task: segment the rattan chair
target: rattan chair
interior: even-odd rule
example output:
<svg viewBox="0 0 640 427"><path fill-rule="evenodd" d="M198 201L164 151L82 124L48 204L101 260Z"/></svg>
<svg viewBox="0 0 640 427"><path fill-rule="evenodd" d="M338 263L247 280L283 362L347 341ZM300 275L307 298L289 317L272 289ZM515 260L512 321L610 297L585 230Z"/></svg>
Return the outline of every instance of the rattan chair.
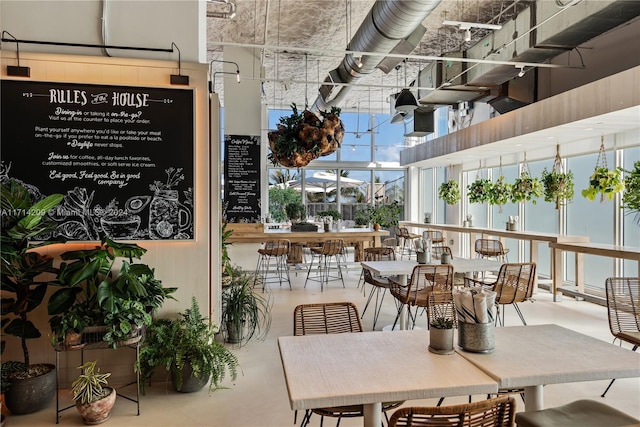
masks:
<svg viewBox="0 0 640 427"><path fill-rule="evenodd" d="M345 286L342 271L342 264L341 260L343 255L344 243L342 239L331 239L323 242L322 246L310 248L311 252L311 261L307 273L307 277L305 283L305 289L309 281L319 281L321 286L321 291L323 291L324 285L327 285L329 281L341 281L344 288ZM317 260L317 266L316 276L311 276L311 272Z"/></svg>
<svg viewBox="0 0 640 427"><path fill-rule="evenodd" d="M640 344L640 318L639 281L637 277L608 277L605 283L607 302L608 317L610 330L615 340L625 341L633 346L631 351L636 351ZM615 380L613 378L602 395L603 398Z"/></svg>
<svg viewBox="0 0 640 427"><path fill-rule="evenodd" d="M320 334L358 333L363 331L361 319L356 306L350 302L333 302L329 303L322 303L298 305L294 310L294 336ZM325 416L337 418L337 427L341 418L364 417L364 405L348 405L307 410L301 424L301 427L307 426L313 413L321 415L321 427ZM386 416L386 411L395 409L402 405L403 401L383 402L382 409ZM294 416L294 423L298 422Z"/></svg>
<svg viewBox="0 0 640 427"><path fill-rule="evenodd" d="M494 258L498 261L504 262L508 262L508 258L507 256L509 249L504 248L502 244L499 240L489 239L477 239L475 242L475 252L479 258Z"/></svg>
<svg viewBox="0 0 640 427"><path fill-rule="evenodd" d="M410 260L412 253L416 252L413 249L414 244L414 240L422 238L419 234L410 233L406 227L395 227L396 237L402 239L398 241L399 247L401 246L401 250L400 254L402 260L405 254L406 254Z"/></svg>
<svg viewBox="0 0 640 427"><path fill-rule="evenodd" d="M389 427L448 427L510 427L514 426L515 410L515 400L511 397L505 396L471 403L436 407L409 407L401 408L394 412L389 421Z"/></svg>
<svg viewBox="0 0 640 427"><path fill-rule="evenodd" d="M388 278L379 276L374 274L367 268L362 268L362 274L365 284L369 284L372 286L366 303L362 313L363 318L375 293L375 298L373 324L373 329L374 331L378 319L383 301L387 291L389 288L389 282ZM372 248L366 248L364 251L365 261L389 261L397 259L394 249L389 247L374 247ZM382 290L382 295L379 294Z"/></svg>
<svg viewBox="0 0 640 427"><path fill-rule="evenodd" d="M402 313L402 309L406 304L408 313L414 328L419 308L426 308L429 296L433 292L452 292L453 282L453 266L449 264L431 264L427 265L419 265L415 266L409 279L406 286L402 286L398 281L391 278L389 280L391 294L395 297L398 308L398 312L393 325L395 327ZM411 307L416 307L415 313L411 313Z"/></svg>
<svg viewBox="0 0 640 427"><path fill-rule="evenodd" d="M422 234L423 239L430 239L432 242L433 246L440 246L444 245L445 240L442 231L438 230L428 230L423 232L423 236Z"/></svg>
<svg viewBox="0 0 640 427"><path fill-rule="evenodd" d="M496 292L496 303L497 309L496 324L504 325L504 308L501 310L500 306L509 305L513 305L523 324L527 325L520 309L517 304L531 299L534 280L536 276L536 263L529 263L507 263L502 265L498 273L496 280L492 282L486 282L471 278L465 277L465 286L481 286L492 290ZM502 319L500 316L500 311L502 311Z"/></svg>
<svg viewBox="0 0 640 427"><path fill-rule="evenodd" d="M278 240L269 240L265 243L263 248L258 249L258 260L254 277L254 286L261 280L263 292L268 283L279 283L281 287L283 282L287 282L292 290L287 259L290 249L290 241L285 239ZM272 261L275 261L275 266L272 265Z"/></svg>

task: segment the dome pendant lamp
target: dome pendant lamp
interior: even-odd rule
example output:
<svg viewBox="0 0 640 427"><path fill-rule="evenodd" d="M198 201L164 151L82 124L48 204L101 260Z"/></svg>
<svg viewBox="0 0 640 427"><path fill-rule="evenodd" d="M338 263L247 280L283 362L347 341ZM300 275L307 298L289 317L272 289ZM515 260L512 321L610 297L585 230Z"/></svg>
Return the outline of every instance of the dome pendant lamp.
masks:
<svg viewBox="0 0 640 427"><path fill-rule="evenodd" d="M418 106L417 102L414 96L410 90L406 88L403 88L396 99L395 108L397 111L407 113L415 110ZM405 62L405 87L406 85L406 59Z"/></svg>

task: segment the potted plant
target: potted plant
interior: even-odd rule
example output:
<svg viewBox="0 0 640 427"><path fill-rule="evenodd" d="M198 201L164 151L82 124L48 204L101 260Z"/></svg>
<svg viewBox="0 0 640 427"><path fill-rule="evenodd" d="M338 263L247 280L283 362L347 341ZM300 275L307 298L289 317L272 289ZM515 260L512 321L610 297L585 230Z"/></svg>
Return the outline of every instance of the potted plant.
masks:
<svg viewBox="0 0 640 427"><path fill-rule="evenodd" d="M319 157L328 155L336 151L341 145L344 135L344 125L339 117L341 109L333 106L330 112L320 112L320 117L308 110L304 110L302 114L298 113L296 104L291 104L292 115L281 117L276 131L269 132L268 136L271 153L267 156L274 166L279 164L285 167L304 167L311 161Z"/></svg>
<svg viewBox="0 0 640 427"><path fill-rule="evenodd" d="M245 274L234 277L230 285L222 291L222 324L225 329L227 341L241 346L253 338L264 339L269 330L271 321L270 304L269 300L254 292L253 285L253 278Z"/></svg>
<svg viewBox="0 0 640 427"><path fill-rule="evenodd" d="M564 172L560 155L560 148L557 144L556 155L552 169L549 171L544 167L541 177L544 188L544 200L551 203L555 203L555 210L563 206L572 201L574 196L574 190L573 173L570 171Z"/></svg>
<svg viewBox="0 0 640 427"><path fill-rule="evenodd" d="M364 208L356 211L354 215L354 220L356 229L357 228L362 228L366 227L370 224L371 220L370 212L369 208Z"/></svg>
<svg viewBox="0 0 640 427"><path fill-rule="evenodd" d="M501 175L498 180L493 183L489 192L489 198L488 203L499 206L499 212L502 212L504 204L510 201L511 194L511 185L506 182L504 176Z"/></svg>
<svg viewBox="0 0 640 427"><path fill-rule="evenodd" d="M581 195L591 201L595 200L598 194L600 195L600 202L604 204L606 196L606 200L612 200L616 194L624 190L624 181L622 175L622 169L616 168L611 170L604 166L597 166L589 179L589 186L581 191Z"/></svg>
<svg viewBox="0 0 640 427"><path fill-rule="evenodd" d="M490 180L478 177L476 180L467 186L468 194L467 192L468 198L470 203L484 203L490 201L490 195L493 184Z"/></svg>
<svg viewBox="0 0 640 427"><path fill-rule="evenodd" d="M630 171L626 171L626 175L624 179L624 192L622 198L622 207L629 210L631 212L635 212L635 222L640 225L640 161L636 161L634 164L634 169Z"/></svg>
<svg viewBox="0 0 640 427"><path fill-rule="evenodd" d="M424 215L424 223L426 224L430 224L432 219L432 213L430 212L425 212Z"/></svg>
<svg viewBox="0 0 640 427"><path fill-rule="evenodd" d="M538 198L542 196L544 187L538 178L532 177L528 171L523 171L518 178L515 179L511 192L511 199L512 203L525 202L531 201L532 204L536 204Z"/></svg>
<svg viewBox="0 0 640 427"><path fill-rule="evenodd" d="M430 322L429 333L429 351L438 354L452 354L454 350L453 347L453 340L454 336L453 331L453 319L446 317L436 317Z"/></svg>
<svg viewBox="0 0 640 427"><path fill-rule="evenodd" d="M336 221L342 218L341 213L336 210L327 210L325 211L321 211L316 213L316 217L320 218L323 222L324 226L324 231L330 231L330 224L332 221Z"/></svg>
<svg viewBox="0 0 640 427"><path fill-rule="evenodd" d="M401 213L401 207L396 200L392 203L388 204L381 204L369 207L370 213L370 220L374 227L374 230L381 228L386 229L392 228L398 225Z"/></svg>
<svg viewBox="0 0 640 427"><path fill-rule="evenodd" d="M459 183L455 180L449 180L442 183L439 189L438 195L440 199L444 200L447 204L452 205L457 204L460 200L461 196L460 187Z"/></svg>
<svg viewBox="0 0 640 427"><path fill-rule="evenodd" d="M135 244L121 243L104 238L98 246L91 250L68 251L61 254L62 261L55 284L60 288L52 294L48 303L48 312L52 316L49 321L52 331L52 344L57 346L64 341L69 331L83 332L83 339L92 343L103 342L114 349L119 345L134 343L142 338L142 330L151 323L153 312L162 306L166 298L173 298L171 295L177 288L164 288L161 281L155 277L154 270L145 264L133 262L133 258L140 259L147 250ZM129 260L123 260L120 270L116 272L111 270L120 256Z"/></svg>
<svg viewBox="0 0 640 427"><path fill-rule="evenodd" d="M7 180L1 184L0 195L2 214L2 225L0 234L1 272L2 307L4 334L14 336L20 339L23 356L23 362L19 365L14 365L15 370L7 372L7 378L3 368L3 389L8 385L5 397L5 403L12 413L23 414L35 412L44 408L53 398L55 390L55 367L50 364L31 364L27 340L41 338L41 332L29 318L29 314L41 304L49 286L53 280L53 275L49 280L41 278L47 274L54 274L57 270L53 265L52 256L38 253L36 247L58 242L51 241L29 246L29 240L35 237L49 234L56 228L56 224L48 216L49 212L63 200L63 194L55 194L42 198L29 192L28 188L14 180Z"/></svg>
<svg viewBox="0 0 640 427"><path fill-rule="evenodd" d="M76 407L82 416L85 424L92 425L103 423L109 419L111 410L115 404L116 396L116 390L108 386L107 378L112 374L108 373L100 373L100 369L96 367L96 361L89 361L78 367L82 372L72 383L72 388L73 398L76 403Z"/></svg>
<svg viewBox="0 0 640 427"><path fill-rule="evenodd" d="M306 208L304 204L299 201L288 203L285 207L285 211L288 217L291 222L291 231L317 231L317 225L306 222Z"/></svg>
<svg viewBox="0 0 640 427"><path fill-rule="evenodd" d="M194 392L200 390L209 382L209 391L217 390L229 371L232 380L236 380L238 363L237 357L214 338L219 329L217 325L201 315L196 298L192 297L190 309L178 314L178 318L174 320L168 319L157 319L148 327L146 338L140 352L140 356L136 366L136 371L140 373L142 389L144 394L144 384L150 381L157 367L163 367L170 372L173 385L176 391L183 392Z"/></svg>

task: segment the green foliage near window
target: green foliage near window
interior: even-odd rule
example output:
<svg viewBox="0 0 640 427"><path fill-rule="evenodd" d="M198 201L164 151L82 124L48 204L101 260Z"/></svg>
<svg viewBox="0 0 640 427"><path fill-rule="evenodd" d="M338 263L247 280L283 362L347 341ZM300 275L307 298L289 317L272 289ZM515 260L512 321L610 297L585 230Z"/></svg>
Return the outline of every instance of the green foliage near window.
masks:
<svg viewBox="0 0 640 427"><path fill-rule="evenodd" d="M300 201L296 201L288 204L285 207L285 212L288 219L293 223L295 223L306 220L306 208L304 204Z"/></svg>
<svg viewBox="0 0 640 427"><path fill-rule="evenodd" d="M228 373L234 381L237 376L238 361L236 356L221 343L215 340L215 335L219 329L217 325L201 315L196 299L192 297L190 309L180 312L176 320L166 319L157 319L148 327L146 337L140 352L140 357L135 366L136 371L140 373L140 383L144 394L144 385L150 381L157 367L163 367L176 374L176 388L181 389L183 380L182 375L184 366L188 363L191 367L196 378L211 379L209 386L210 391L217 389Z"/></svg>
<svg viewBox="0 0 640 427"><path fill-rule="evenodd" d="M292 203L301 203L301 194L294 189L289 187L284 188L274 187L269 189L269 216L272 222L286 222L288 218L285 210L285 206Z"/></svg>
<svg viewBox="0 0 640 427"><path fill-rule="evenodd" d="M369 208L370 216L370 220L372 224L379 224L383 228L390 228L398 225L401 213L401 209L400 204L394 201L394 203L377 205Z"/></svg>
<svg viewBox="0 0 640 427"><path fill-rule="evenodd" d="M544 188L542 183L537 177L531 177L528 172L524 172L515 180L513 186L512 184L511 199L512 203L525 202L531 201L532 204L536 204L538 198L543 196Z"/></svg>
<svg viewBox="0 0 640 427"><path fill-rule="evenodd" d="M622 207L632 212L636 212L637 216L636 217L637 223L640 224L640 201L640 161L636 161L634 164L634 169L630 171L626 171L626 174L624 178L624 192L622 198Z"/></svg>
<svg viewBox="0 0 640 427"><path fill-rule="evenodd" d="M600 195L600 200L603 204L607 200L612 200L616 194L624 190L624 181L622 175L622 169L619 168L611 169L601 166L597 166L589 179L589 186L581 191L581 195L591 201L595 200L598 195Z"/></svg>
<svg viewBox="0 0 640 427"><path fill-rule="evenodd" d="M491 189L493 184L490 180L482 178L477 178L475 181L468 185L467 190L468 198L470 203L484 203L489 202L490 198Z"/></svg>
<svg viewBox="0 0 640 427"><path fill-rule="evenodd" d="M362 226L367 226L370 222L371 219L369 209L367 208L363 208L365 209L360 209L356 211L354 215L354 219L355 225Z"/></svg>
<svg viewBox="0 0 640 427"><path fill-rule="evenodd" d="M493 205L498 205L501 211L504 204L509 203L511 196L511 184L506 182L504 176L501 175L498 180L494 182L489 193L489 198L488 202Z"/></svg>
<svg viewBox="0 0 640 427"><path fill-rule="evenodd" d="M459 182L455 180L449 180L442 183L439 189L438 195L440 199L444 200L448 205L455 205L460 201L461 195Z"/></svg>
<svg viewBox="0 0 640 427"><path fill-rule="evenodd" d="M320 211L316 213L316 217L321 218L323 222L328 223L332 221L338 220L342 218L342 215L336 210L328 210L324 211Z"/></svg>
<svg viewBox="0 0 640 427"><path fill-rule="evenodd" d="M545 167L541 176L544 189L544 200L551 203L555 203L555 208L559 210L559 207L571 202L574 196L574 190L573 173L569 171L565 173L554 168L549 172Z"/></svg>

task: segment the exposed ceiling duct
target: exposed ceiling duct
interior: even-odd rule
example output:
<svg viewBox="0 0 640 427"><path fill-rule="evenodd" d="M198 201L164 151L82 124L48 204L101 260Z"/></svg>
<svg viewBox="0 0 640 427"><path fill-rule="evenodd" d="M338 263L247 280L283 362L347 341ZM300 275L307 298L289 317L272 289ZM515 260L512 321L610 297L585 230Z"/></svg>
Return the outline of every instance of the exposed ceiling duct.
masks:
<svg viewBox="0 0 640 427"><path fill-rule="evenodd" d="M209 19L210 18L233 19L236 14L236 4L228 0L207 0L207 6L211 5L220 6L222 10L211 10L208 8L206 15Z"/></svg>
<svg viewBox="0 0 640 427"><path fill-rule="evenodd" d="M390 53L400 45L416 38L411 36L417 31L424 34L424 29L421 24L431 11L440 4L442 0L377 0L347 47L348 50L359 52ZM313 111L328 110L333 106L339 106L344 100L351 86L336 86L331 83L354 83L375 70L384 61L378 56L371 56L365 55L360 58L356 58L351 54L347 54L336 69L330 71L319 90L319 94L311 108ZM388 64L383 65L388 68Z"/></svg>

